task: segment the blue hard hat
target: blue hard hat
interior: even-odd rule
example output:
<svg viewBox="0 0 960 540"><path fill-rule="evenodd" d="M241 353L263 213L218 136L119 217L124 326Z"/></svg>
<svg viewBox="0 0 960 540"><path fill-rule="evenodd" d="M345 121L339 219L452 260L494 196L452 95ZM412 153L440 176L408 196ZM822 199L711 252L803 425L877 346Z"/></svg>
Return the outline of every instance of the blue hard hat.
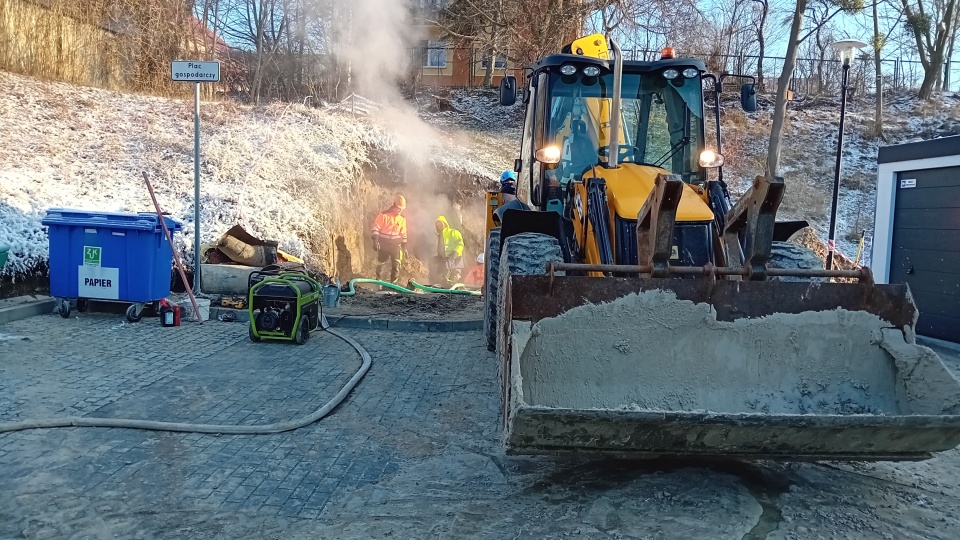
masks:
<svg viewBox="0 0 960 540"><path fill-rule="evenodd" d="M502 173L500 179L501 183L509 182L517 180L517 174L513 171L507 170Z"/></svg>

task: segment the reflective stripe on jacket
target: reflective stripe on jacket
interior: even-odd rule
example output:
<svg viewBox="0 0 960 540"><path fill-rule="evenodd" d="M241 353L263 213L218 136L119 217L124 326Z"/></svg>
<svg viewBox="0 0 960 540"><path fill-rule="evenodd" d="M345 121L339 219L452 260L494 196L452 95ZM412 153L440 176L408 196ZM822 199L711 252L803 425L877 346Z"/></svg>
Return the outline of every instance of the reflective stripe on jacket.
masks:
<svg viewBox="0 0 960 540"><path fill-rule="evenodd" d="M402 242L407 242L407 230L405 217L396 213L395 208L390 210L380 213L375 221L372 229L372 233L380 236L381 239L388 240L394 240Z"/></svg>

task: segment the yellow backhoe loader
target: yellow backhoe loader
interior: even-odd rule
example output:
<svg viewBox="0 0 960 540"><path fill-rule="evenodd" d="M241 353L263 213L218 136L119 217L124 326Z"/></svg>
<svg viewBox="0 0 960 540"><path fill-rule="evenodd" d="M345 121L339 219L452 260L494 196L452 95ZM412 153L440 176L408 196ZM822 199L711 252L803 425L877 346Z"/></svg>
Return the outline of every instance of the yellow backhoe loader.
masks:
<svg viewBox="0 0 960 540"><path fill-rule="evenodd" d="M868 269L828 271L810 250L784 241L806 223L776 223L776 212L786 187L783 178L757 177L749 191L732 205L723 179L720 128L720 91L727 76L709 75L700 60L675 57L669 48L657 61L625 61L617 45L598 34L578 39L558 53L541 59L528 70L523 91L518 93L516 78L506 77L501 85L501 104L512 105L519 96L526 108L521 147L516 161L518 204L489 193L485 293L487 345L496 350L500 368L504 440L508 454L577 452L641 456L684 456L798 460L915 460L960 445L960 385L933 351L916 344L913 328L918 314L906 284L875 284ZM704 87L712 88L717 135L714 146L705 140ZM741 78L741 104L750 111L756 104L751 78Z"/></svg>

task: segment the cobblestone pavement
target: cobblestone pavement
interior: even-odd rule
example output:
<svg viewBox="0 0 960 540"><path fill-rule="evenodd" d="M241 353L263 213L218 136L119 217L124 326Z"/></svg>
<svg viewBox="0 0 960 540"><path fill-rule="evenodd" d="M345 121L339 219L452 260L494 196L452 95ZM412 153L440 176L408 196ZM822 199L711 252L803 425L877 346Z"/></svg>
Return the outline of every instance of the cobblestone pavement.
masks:
<svg viewBox="0 0 960 540"><path fill-rule="evenodd" d="M277 435L223 436L91 428L36 430L0 435L0 538L565 538L960 538L960 454L955 449L926 462L910 464L722 464L506 457L500 449L495 359L484 347L481 333L406 333L348 330L370 353L375 363L366 378L333 414L306 428ZM121 323L122 316L82 314L67 321L51 314L0 326L0 421L74 415L211 423L262 424L305 416L329 400L359 367L359 356L331 334L316 333L304 347L283 343L249 343L243 324L214 322L164 330L152 318L135 325Z"/></svg>

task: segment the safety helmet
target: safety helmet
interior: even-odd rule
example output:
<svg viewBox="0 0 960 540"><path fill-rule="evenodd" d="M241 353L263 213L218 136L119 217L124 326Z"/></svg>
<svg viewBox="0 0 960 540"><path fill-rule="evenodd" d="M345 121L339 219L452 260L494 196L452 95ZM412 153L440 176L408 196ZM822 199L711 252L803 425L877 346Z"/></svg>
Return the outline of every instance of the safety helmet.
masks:
<svg viewBox="0 0 960 540"><path fill-rule="evenodd" d="M515 181L517 180L517 175L514 171L508 170L502 173L500 178L500 182L503 183Z"/></svg>
<svg viewBox="0 0 960 540"><path fill-rule="evenodd" d="M484 262L484 254L482 251L477 257L477 263L479 264L483 264Z"/></svg>
<svg viewBox="0 0 960 540"><path fill-rule="evenodd" d="M405 199L402 195L397 195L394 200L394 205L400 209L404 209L406 208L406 204Z"/></svg>

